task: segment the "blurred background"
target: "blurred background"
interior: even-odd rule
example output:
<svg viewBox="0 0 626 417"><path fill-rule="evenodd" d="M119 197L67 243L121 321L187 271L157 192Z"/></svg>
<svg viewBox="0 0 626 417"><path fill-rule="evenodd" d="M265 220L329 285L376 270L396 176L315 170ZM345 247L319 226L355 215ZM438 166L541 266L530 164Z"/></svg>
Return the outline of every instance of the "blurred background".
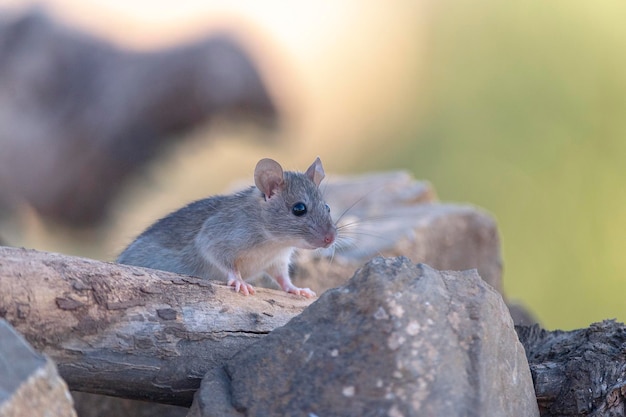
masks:
<svg viewBox="0 0 626 417"><path fill-rule="evenodd" d="M133 51L155 51L219 32L232 34L252 58L280 114L280 123L273 131L252 126L225 126L216 122L191 130L181 145L170 148L123 187L102 226L76 232L43 219L25 206L5 216L0 233L10 244L110 260L137 234L157 218L194 199L224 191L234 180L249 179L257 159L268 156L293 169L305 169L319 154L329 175L380 170L405 170L432 182L441 200L476 205L489 211L499 223L504 261L504 287L508 298L522 300L547 328L571 329L609 318L626 321L626 209L626 47L625 2L563 1L506 3L488 0L469 2L454 0L380 3L376 2L187 1L183 2L99 0L43 0L36 4L58 21ZM34 1L0 0L0 14L32 8Z"/></svg>

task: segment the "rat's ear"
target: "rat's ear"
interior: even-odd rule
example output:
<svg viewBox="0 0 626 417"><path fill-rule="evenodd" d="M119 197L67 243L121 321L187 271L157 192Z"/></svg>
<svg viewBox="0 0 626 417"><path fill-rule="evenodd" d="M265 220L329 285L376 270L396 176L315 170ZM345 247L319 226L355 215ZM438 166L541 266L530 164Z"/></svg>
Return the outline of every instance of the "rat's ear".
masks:
<svg viewBox="0 0 626 417"><path fill-rule="evenodd" d="M319 157L317 157L313 164L308 168L305 175L308 176L318 187L325 176L323 167L321 161Z"/></svg>
<svg viewBox="0 0 626 417"><path fill-rule="evenodd" d="M283 188L284 184L283 169L279 163L269 158L266 158L259 161L256 166L254 174L255 183L257 187L267 198L271 198L279 190Z"/></svg>

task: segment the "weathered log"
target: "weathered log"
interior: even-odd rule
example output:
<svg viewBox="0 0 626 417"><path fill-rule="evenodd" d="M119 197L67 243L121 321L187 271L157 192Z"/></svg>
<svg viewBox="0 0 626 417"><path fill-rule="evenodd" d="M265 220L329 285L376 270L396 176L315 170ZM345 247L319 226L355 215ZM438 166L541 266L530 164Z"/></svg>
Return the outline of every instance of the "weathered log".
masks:
<svg viewBox="0 0 626 417"><path fill-rule="evenodd" d="M537 326L515 326L519 337L524 346L532 374L541 415L547 417L575 416L614 417L626 415L626 325L610 320L599 323L595 323L587 328L570 331L547 331Z"/></svg>
<svg viewBox="0 0 626 417"><path fill-rule="evenodd" d="M260 289L255 296L246 297L235 293L223 283L186 277L170 273L30 250L1 247L0 252L0 317L4 317L37 349L53 358L70 389L188 406L206 371L223 363L233 355L301 312L312 301L277 291Z"/></svg>

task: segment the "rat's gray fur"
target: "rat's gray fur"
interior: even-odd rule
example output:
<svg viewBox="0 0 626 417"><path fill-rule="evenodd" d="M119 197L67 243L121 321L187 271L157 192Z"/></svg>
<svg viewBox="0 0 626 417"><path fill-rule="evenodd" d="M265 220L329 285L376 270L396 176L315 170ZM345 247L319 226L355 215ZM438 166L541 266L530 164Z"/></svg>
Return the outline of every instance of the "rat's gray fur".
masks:
<svg viewBox="0 0 626 417"><path fill-rule="evenodd" d="M238 271L243 279L251 278L266 271L275 277L283 275L289 283L288 264L294 248L314 249L328 245L324 239L331 235L334 241L336 229L318 186L324 174L318 159L305 174L296 172L284 171L282 185L269 198L255 186L231 195L216 196L194 202L157 221L133 241L120 255L116 262L164 270L204 278L225 279L230 271ZM308 212L302 216L292 214L292 206L299 202L305 203ZM322 176L314 173L314 168L318 168Z"/></svg>

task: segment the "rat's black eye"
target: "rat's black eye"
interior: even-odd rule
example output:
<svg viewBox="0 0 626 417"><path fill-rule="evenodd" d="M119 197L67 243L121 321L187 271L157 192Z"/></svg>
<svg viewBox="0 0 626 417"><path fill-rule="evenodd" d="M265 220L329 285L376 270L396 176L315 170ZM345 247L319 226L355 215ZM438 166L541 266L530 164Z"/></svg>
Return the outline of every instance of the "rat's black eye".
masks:
<svg viewBox="0 0 626 417"><path fill-rule="evenodd" d="M328 213L329 212L330 214L331 209L329 205L327 204L325 204L325 207Z"/></svg>
<svg viewBox="0 0 626 417"><path fill-rule="evenodd" d="M305 204L301 202L297 202L299 203L294 204L292 208L292 213L296 216L301 216L307 213L307 208Z"/></svg>

